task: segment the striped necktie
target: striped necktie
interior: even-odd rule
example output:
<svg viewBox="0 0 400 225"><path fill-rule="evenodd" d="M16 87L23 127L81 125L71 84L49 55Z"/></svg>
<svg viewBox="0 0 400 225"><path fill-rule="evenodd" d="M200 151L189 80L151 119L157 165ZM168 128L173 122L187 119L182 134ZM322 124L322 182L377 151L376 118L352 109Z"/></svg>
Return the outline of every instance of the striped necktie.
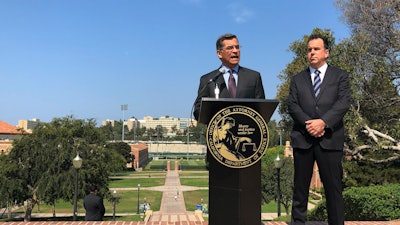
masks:
<svg viewBox="0 0 400 225"><path fill-rule="evenodd" d="M315 96L319 96L318 95L320 91L321 80L319 74L320 76L320 72L321 71L317 70L313 73L315 73L314 82L314 90Z"/></svg>
<svg viewBox="0 0 400 225"><path fill-rule="evenodd" d="M234 78L232 70L229 70L230 76L229 74L228 84L228 88L231 98L235 98L236 96L236 85L235 78Z"/></svg>

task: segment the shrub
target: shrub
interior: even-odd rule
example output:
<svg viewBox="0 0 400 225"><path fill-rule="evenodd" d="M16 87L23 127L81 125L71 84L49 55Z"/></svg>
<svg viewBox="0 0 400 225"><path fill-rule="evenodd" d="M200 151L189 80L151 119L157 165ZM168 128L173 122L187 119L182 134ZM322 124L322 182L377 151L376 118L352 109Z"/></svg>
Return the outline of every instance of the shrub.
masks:
<svg viewBox="0 0 400 225"><path fill-rule="evenodd" d="M345 208L345 219L348 221L388 221L400 218L400 184L388 184L390 185L361 187L353 187L346 190L343 193ZM327 219L326 203L324 199L309 215L309 220L320 221L328 220Z"/></svg>
<svg viewBox="0 0 400 225"><path fill-rule="evenodd" d="M400 184L391 184L389 185L379 186L357 187L351 188L345 191L344 194L346 220L382 220L386 221L400 218Z"/></svg>

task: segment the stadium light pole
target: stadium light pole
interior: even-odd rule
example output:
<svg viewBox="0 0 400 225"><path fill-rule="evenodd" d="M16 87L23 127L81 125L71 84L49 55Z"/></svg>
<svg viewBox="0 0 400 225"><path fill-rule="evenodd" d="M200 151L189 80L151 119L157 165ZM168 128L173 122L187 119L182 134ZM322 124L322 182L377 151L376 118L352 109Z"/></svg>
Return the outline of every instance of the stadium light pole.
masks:
<svg viewBox="0 0 400 225"><path fill-rule="evenodd" d="M124 110L125 112L128 108L128 105L127 104L123 104L122 106L121 104L122 118L122 140L121 138L122 142L124 142Z"/></svg>

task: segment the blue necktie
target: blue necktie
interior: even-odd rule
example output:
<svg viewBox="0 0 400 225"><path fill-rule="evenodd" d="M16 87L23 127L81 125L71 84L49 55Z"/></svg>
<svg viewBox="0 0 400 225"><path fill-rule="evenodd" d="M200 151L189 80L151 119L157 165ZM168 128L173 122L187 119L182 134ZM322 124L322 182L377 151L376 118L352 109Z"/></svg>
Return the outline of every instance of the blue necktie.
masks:
<svg viewBox="0 0 400 225"><path fill-rule="evenodd" d="M230 75L228 81L228 88L231 98L235 98L236 96L236 84L233 74L232 70L229 70Z"/></svg>
<svg viewBox="0 0 400 225"><path fill-rule="evenodd" d="M319 74L320 76L320 72L321 71L317 70L313 73L315 73L314 82L314 90L315 96L319 96L318 95L320 91L321 80Z"/></svg>

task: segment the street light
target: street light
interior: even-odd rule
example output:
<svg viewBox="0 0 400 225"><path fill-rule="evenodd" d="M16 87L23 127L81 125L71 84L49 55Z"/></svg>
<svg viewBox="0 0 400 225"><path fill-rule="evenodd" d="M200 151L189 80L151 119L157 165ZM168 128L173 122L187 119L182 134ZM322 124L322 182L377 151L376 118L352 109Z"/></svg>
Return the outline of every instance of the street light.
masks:
<svg viewBox="0 0 400 225"><path fill-rule="evenodd" d="M140 197L139 199L140 194L139 196L140 190L140 184L137 185L138 190L137 203L137 214L141 213L140 212L139 209L140 205L139 201Z"/></svg>
<svg viewBox="0 0 400 225"><path fill-rule="evenodd" d="M284 161L280 159L279 155L279 153L277 157L274 161L275 168L277 169L277 189L278 197L277 195L278 211L278 217L281 216L281 208L280 210L281 198L280 181L280 169L282 168Z"/></svg>
<svg viewBox="0 0 400 225"><path fill-rule="evenodd" d="M128 105L126 104L122 105L121 104L122 118L122 142L124 142L124 110L125 112L128 108Z"/></svg>
<svg viewBox="0 0 400 225"><path fill-rule="evenodd" d="M82 164L82 158L79 157L79 153L77 153L76 157L72 160L73 164L73 166L75 169L75 183L74 200L74 204L73 217L73 221L76 221L77 219L77 203L78 185L78 170L81 168Z"/></svg>
<svg viewBox="0 0 400 225"><path fill-rule="evenodd" d="M189 156L190 144L190 131L188 126L187 129L187 160L189 160Z"/></svg>

